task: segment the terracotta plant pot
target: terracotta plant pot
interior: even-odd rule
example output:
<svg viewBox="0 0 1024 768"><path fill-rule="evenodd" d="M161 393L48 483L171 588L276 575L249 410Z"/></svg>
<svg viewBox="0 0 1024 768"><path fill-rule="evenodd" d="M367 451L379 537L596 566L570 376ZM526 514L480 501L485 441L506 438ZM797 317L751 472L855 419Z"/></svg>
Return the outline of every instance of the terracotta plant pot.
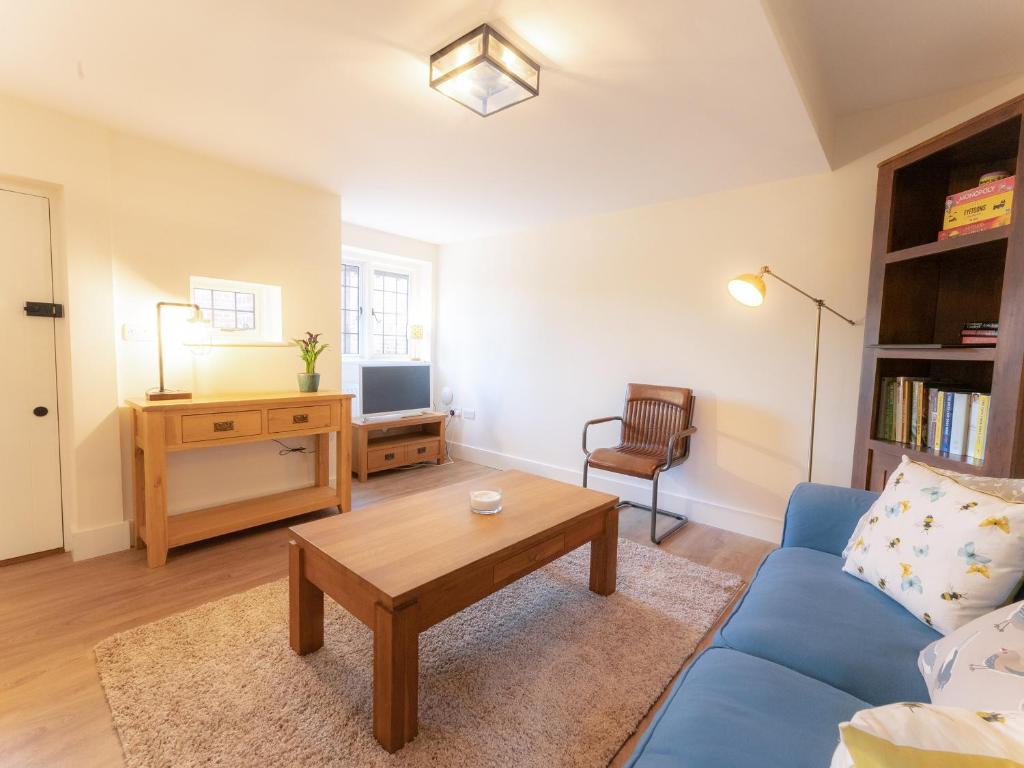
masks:
<svg viewBox="0 0 1024 768"><path fill-rule="evenodd" d="M320 375L319 373L300 373L297 374L299 390L301 392L317 392L319 387Z"/></svg>

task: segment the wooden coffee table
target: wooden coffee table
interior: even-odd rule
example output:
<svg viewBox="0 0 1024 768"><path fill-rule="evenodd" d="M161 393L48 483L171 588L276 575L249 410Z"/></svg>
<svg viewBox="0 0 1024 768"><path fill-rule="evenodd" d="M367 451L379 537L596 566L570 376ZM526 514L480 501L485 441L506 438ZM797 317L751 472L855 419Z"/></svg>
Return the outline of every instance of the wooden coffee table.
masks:
<svg viewBox="0 0 1024 768"><path fill-rule="evenodd" d="M324 644L324 592L374 631L373 729L378 742L391 753L398 750L417 735L418 665L418 634L424 630L587 542L592 542L589 587L601 596L615 592L618 516L617 497L516 471L505 471L471 481L416 494L293 527L290 545L290 645L299 655L315 651ZM500 488L504 494L503 511L492 517L470 513L468 492L484 488Z"/></svg>

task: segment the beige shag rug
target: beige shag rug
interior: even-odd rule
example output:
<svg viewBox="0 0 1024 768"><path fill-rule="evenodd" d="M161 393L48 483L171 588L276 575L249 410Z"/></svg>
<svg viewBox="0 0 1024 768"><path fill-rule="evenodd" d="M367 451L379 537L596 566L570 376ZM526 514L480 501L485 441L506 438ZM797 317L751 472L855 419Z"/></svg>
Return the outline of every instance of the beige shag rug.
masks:
<svg viewBox="0 0 1024 768"><path fill-rule="evenodd" d="M98 666L128 766L502 766L606 766L743 584L739 578L626 540L619 540L618 592L606 599L588 591L589 547L585 546L426 631L420 638L419 736L393 756L374 741L371 724L372 632L327 598L324 648L304 658L294 654L288 645L287 582L283 579L110 637L95 648Z"/></svg>

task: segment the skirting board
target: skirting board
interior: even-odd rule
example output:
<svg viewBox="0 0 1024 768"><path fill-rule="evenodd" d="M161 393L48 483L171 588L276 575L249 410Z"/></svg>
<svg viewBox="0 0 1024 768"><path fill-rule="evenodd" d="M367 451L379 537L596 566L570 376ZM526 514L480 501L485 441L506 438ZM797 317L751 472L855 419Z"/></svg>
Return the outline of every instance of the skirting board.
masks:
<svg viewBox="0 0 1024 768"><path fill-rule="evenodd" d="M659 494L659 508L686 515L694 521L775 543L781 542L783 521L757 513L729 508L661 490ZM456 442L449 442L453 457L499 469L516 469L574 484L582 483L582 470L574 470ZM650 504L650 486L613 479L606 474L592 471L589 478L589 487L619 496L623 500L633 501Z"/></svg>
<svg viewBox="0 0 1024 768"><path fill-rule="evenodd" d="M130 526L128 521L121 521L116 523L97 528L73 532L72 536L71 549L73 560L77 561L128 549L130 545Z"/></svg>

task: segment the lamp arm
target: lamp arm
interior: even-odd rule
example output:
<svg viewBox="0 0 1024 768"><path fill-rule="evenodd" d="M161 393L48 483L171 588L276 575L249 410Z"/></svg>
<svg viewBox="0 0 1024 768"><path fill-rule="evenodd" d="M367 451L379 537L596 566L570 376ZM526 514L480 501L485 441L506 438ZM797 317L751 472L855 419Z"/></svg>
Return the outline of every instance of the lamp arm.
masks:
<svg viewBox="0 0 1024 768"><path fill-rule="evenodd" d="M842 314L830 306L824 300L810 294L776 274L767 266L762 266L760 275L769 275L785 285L809 299L813 302L836 316L851 325L855 325L855 321Z"/></svg>

